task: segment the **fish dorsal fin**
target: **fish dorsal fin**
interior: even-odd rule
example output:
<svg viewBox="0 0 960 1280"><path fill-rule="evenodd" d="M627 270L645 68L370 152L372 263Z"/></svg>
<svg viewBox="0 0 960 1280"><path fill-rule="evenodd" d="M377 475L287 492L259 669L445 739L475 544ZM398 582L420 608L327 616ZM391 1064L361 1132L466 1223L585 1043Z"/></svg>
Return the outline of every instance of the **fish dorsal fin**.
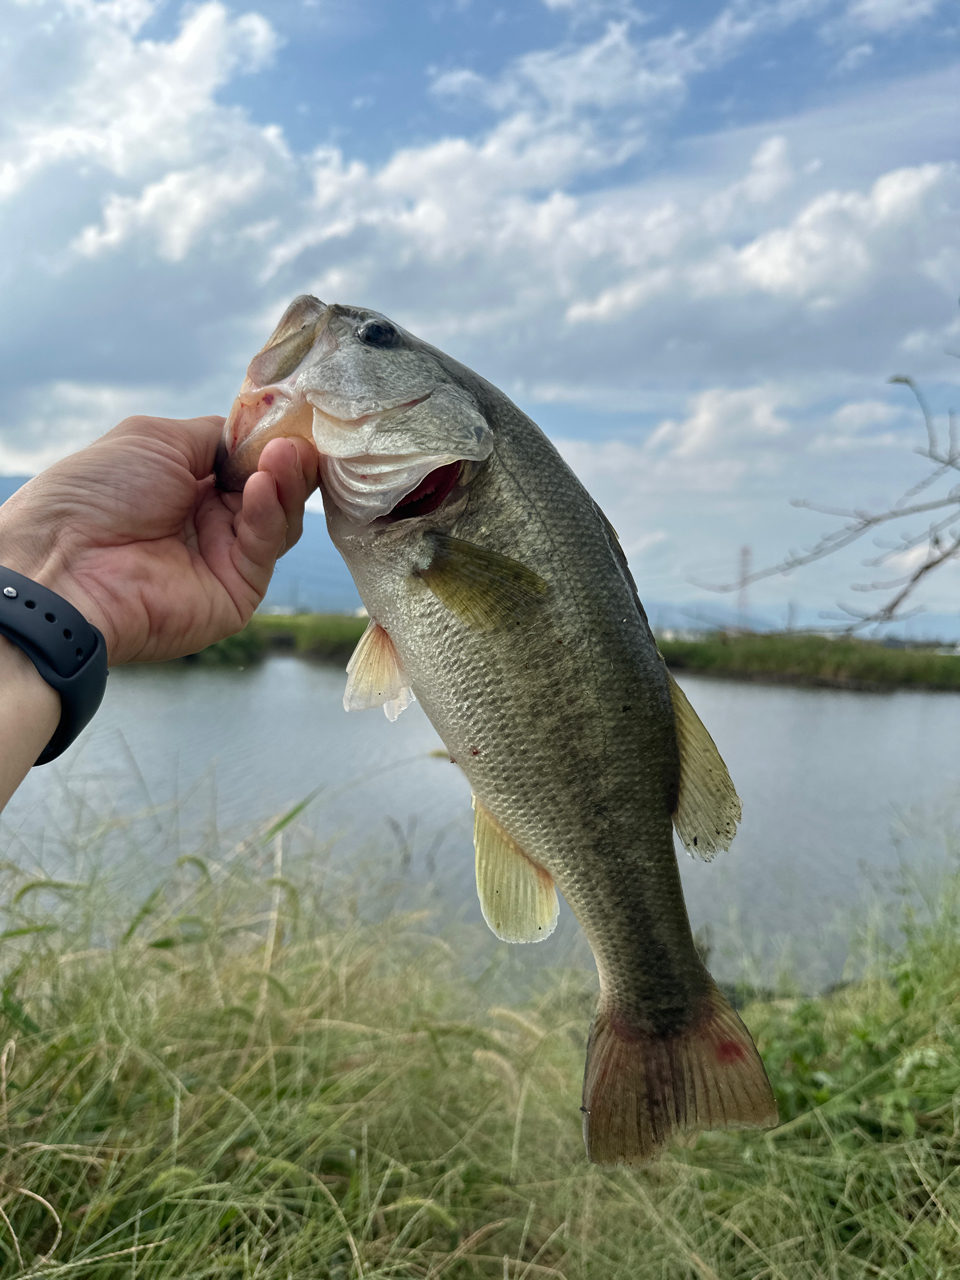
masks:
<svg viewBox="0 0 960 1280"><path fill-rule="evenodd" d="M483 915L490 928L503 941L514 943L536 942L548 937L556 926L559 909L556 889L549 873L525 854L474 796L475 821L474 832L477 886Z"/></svg>
<svg viewBox="0 0 960 1280"><path fill-rule="evenodd" d="M403 710L416 700L389 635L378 622L371 620L347 664L348 678L343 699L344 709L349 712L382 705L387 718L394 721Z"/></svg>
<svg viewBox="0 0 960 1280"><path fill-rule="evenodd" d="M416 571L430 590L457 616L470 627L485 631L513 625L524 625L530 621L549 590L548 584L534 572L511 558L439 532L432 532L426 539L433 553L428 564Z"/></svg>
<svg viewBox="0 0 960 1280"><path fill-rule="evenodd" d="M678 804L673 816L674 824L681 841L689 853L709 862L718 851L727 849L734 837L742 812L742 806L724 762L708 732L673 677L668 675L681 765Z"/></svg>

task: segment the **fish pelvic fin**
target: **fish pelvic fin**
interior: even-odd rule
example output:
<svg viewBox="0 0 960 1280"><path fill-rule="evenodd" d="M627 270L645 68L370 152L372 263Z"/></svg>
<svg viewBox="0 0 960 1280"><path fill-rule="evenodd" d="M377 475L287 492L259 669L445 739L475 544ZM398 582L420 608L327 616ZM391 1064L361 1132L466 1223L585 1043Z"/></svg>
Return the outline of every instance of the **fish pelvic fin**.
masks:
<svg viewBox="0 0 960 1280"><path fill-rule="evenodd" d="M395 721L400 713L416 699L405 674L389 634L378 622L371 620L347 664L348 677L343 699L344 709L349 712L382 705L388 720Z"/></svg>
<svg viewBox="0 0 960 1280"><path fill-rule="evenodd" d="M742 806L724 762L713 740L676 681L668 674L681 765L678 801L673 820L678 836L689 854L710 862L718 851L729 849L742 815Z"/></svg>
<svg viewBox="0 0 960 1280"><path fill-rule="evenodd" d="M543 940L553 932L558 921L559 905L554 882L548 871L527 856L474 796L473 801L475 813L474 837L476 856L476 879L482 913L491 930L504 942L527 943Z"/></svg>
<svg viewBox="0 0 960 1280"><path fill-rule="evenodd" d="M525 625L533 621L537 608L549 591L549 585L533 571L517 561L501 554L439 532L426 535L432 553L429 563L416 573L444 605L469 627L486 632L511 625Z"/></svg>
<svg viewBox="0 0 960 1280"><path fill-rule="evenodd" d="M655 1158L673 1137L685 1133L724 1128L773 1127L779 1120L776 1102L759 1053L742 1021L713 983L698 1018L683 1032L665 1037L627 1025L602 998L588 1041L582 1105L585 1144L589 1160L600 1165L642 1165Z"/></svg>

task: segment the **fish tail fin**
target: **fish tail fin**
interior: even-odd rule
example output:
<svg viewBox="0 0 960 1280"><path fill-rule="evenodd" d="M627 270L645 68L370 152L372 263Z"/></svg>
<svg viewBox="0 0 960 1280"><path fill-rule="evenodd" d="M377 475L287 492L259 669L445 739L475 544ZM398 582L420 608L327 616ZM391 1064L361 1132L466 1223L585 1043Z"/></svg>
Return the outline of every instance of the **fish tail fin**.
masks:
<svg viewBox="0 0 960 1280"><path fill-rule="evenodd" d="M712 984L700 1014L683 1032L665 1037L628 1025L601 999L588 1042L583 1094L584 1139L589 1160L602 1165L643 1164L653 1159L675 1134L709 1129L775 1126L779 1118L772 1090L759 1054L746 1027L721 992Z"/></svg>

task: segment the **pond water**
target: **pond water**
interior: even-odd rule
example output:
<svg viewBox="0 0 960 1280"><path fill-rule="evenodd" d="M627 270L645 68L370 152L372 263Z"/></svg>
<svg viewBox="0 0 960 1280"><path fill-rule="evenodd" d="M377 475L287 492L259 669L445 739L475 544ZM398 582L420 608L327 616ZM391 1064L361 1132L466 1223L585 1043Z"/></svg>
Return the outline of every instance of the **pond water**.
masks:
<svg viewBox="0 0 960 1280"><path fill-rule="evenodd" d="M285 657L248 670L222 670L175 665L113 671L102 710L77 744L56 763L33 771L4 814L1 842L6 857L52 869L63 847L77 847L99 823L127 832L159 867L212 830L240 835L311 796L303 819L334 848L334 858L362 860L367 876L402 877L430 887L443 912L480 920L473 887L470 791L459 769L435 755L443 746L417 704L391 725L379 711L348 715L342 710L343 672ZM744 820L732 849L709 866L680 855L682 877L693 927L710 930L713 971L728 978L745 972L769 981L778 966L788 968L804 986L817 986L841 977L853 916L862 915L877 886L889 902L903 866L925 866L941 848L956 796L960 696L904 691L882 694L735 683L681 675L680 682L721 749L744 803ZM575 924L566 914L557 937L540 947L516 949L552 964L575 941Z"/></svg>

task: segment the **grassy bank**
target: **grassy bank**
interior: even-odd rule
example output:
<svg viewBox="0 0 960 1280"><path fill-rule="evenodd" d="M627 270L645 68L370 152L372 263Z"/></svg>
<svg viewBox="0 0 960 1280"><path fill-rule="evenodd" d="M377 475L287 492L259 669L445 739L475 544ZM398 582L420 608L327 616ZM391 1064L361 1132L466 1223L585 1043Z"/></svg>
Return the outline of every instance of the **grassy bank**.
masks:
<svg viewBox="0 0 960 1280"><path fill-rule="evenodd" d="M898 687L918 687L942 690L960 690L960 658L920 649L891 649L874 642L848 638L832 638L796 633L750 634L740 635L717 632L696 640L659 640L660 649L671 669L736 678L776 681L876 690ZM187 660L206 665L248 666L273 653L292 653L298 656L345 665L366 626L366 619L343 615L307 614L284 616L256 615L245 630Z"/></svg>
<svg viewBox="0 0 960 1280"><path fill-rule="evenodd" d="M4 868L0 1061L0 1274L154 1280L211 1277L313 1280L394 1277L601 1280L797 1280L950 1276L960 1267L960 880L948 881L929 911L907 910L900 950L879 959L869 977L828 997L752 1005L744 1011L767 1062L786 1124L774 1134L709 1134L642 1171L604 1171L585 1164L580 1136L578 1083L596 978L580 971L545 973L538 997L521 1007L489 1008L480 983L465 979L457 949L416 914L366 923L355 910L355 890L309 862L292 868L276 833L267 832L238 849L186 856L161 887L137 906L105 881L50 882Z"/></svg>
<svg viewBox="0 0 960 1280"><path fill-rule="evenodd" d="M835 638L796 633L750 634L739 635L717 632L696 640L659 640L659 646L669 666L675 670L751 679L775 680L863 689L881 689L897 687L920 687L944 690L960 690L960 658L927 650L886 648L878 643L851 638Z"/></svg>
<svg viewBox="0 0 960 1280"><path fill-rule="evenodd" d="M185 661L206 665L246 666L258 662L271 653L287 653L310 659L346 664L367 624L368 619L336 614L263 615L256 614L243 631L191 657Z"/></svg>

